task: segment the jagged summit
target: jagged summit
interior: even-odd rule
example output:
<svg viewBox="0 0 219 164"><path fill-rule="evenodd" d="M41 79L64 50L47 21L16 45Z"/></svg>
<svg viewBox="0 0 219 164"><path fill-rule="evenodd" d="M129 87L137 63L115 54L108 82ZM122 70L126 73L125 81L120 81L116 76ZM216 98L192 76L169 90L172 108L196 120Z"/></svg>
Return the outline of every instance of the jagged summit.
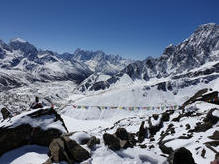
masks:
<svg viewBox="0 0 219 164"><path fill-rule="evenodd" d="M20 42L24 43L28 42L23 39L18 37L16 38L14 38L9 41L12 42Z"/></svg>
<svg viewBox="0 0 219 164"><path fill-rule="evenodd" d="M58 57L65 60L71 61L75 61L84 63L94 72L99 72L110 75L117 73L124 68L124 67L133 62L132 60L125 59L119 56L120 55L115 55L107 54L100 50L94 51L90 51L77 48L73 54L67 53L62 54L57 56Z"/></svg>

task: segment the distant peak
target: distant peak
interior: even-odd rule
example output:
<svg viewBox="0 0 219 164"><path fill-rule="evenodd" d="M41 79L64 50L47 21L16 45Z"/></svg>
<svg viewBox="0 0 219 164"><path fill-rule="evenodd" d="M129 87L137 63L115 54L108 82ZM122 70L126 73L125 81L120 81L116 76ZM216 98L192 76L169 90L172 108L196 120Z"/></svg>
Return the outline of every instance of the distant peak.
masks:
<svg viewBox="0 0 219 164"><path fill-rule="evenodd" d="M17 37L19 38L15 38L10 41L13 42L17 42L26 43L28 41L22 40L24 39Z"/></svg>
<svg viewBox="0 0 219 164"><path fill-rule="evenodd" d="M208 24L203 24L199 26L198 27L196 31L207 30L212 29L216 27L216 23L206 23Z"/></svg>
<svg viewBox="0 0 219 164"><path fill-rule="evenodd" d="M204 24L200 25L200 27L204 27L215 26L217 24L215 23L206 23L208 24Z"/></svg>

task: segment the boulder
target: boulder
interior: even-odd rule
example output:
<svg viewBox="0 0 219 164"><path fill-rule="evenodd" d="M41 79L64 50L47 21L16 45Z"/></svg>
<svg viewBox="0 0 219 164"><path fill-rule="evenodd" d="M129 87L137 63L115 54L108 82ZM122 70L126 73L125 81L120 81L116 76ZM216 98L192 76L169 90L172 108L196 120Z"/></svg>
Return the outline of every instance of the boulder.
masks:
<svg viewBox="0 0 219 164"><path fill-rule="evenodd" d="M134 147L135 143L136 145L135 134L131 133L129 133L125 130L127 129L122 128L118 128L115 134L110 134L106 133L103 135L103 139L106 146L107 144L109 148L113 150L118 150L122 148L125 149L129 147Z"/></svg>
<svg viewBox="0 0 219 164"><path fill-rule="evenodd" d="M2 115L4 120L10 117L12 117L11 113L9 112L7 108L3 107L1 110Z"/></svg>
<svg viewBox="0 0 219 164"><path fill-rule="evenodd" d="M6 120L0 123L0 143L1 147L0 152L0 156L4 153L16 148L29 144L34 144L44 146L49 146L50 143L53 139L58 137L67 132L67 130L63 121L60 116L56 111L48 109L39 109L32 111L25 114L21 114L16 116L12 118L10 122Z"/></svg>
<svg viewBox="0 0 219 164"><path fill-rule="evenodd" d="M118 128L115 134L116 136L122 140L128 140L129 136L129 135L125 128Z"/></svg>
<svg viewBox="0 0 219 164"><path fill-rule="evenodd" d="M143 120L142 122L138 132L138 142L142 143L144 140L144 139L148 137L147 130L148 129L144 127L145 122Z"/></svg>
<svg viewBox="0 0 219 164"><path fill-rule="evenodd" d="M195 162L192 156L192 153L187 149L183 147L180 148L174 151L173 160L173 164L195 164Z"/></svg>
<svg viewBox="0 0 219 164"><path fill-rule="evenodd" d="M49 146L49 155L52 162L54 162L58 163L62 161L66 161L71 164L75 163L76 162L82 162L90 158L90 156L89 152L82 147L75 141L66 136L62 136L59 138L57 138L52 141Z"/></svg>
<svg viewBox="0 0 219 164"><path fill-rule="evenodd" d="M111 150L119 150L121 148L120 143L119 137L118 139L115 135L114 135L106 133L103 135L104 144L108 146Z"/></svg>
<svg viewBox="0 0 219 164"><path fill-rule="evenodd" d="M70 159L73 158L73 160L77 162L81 162L86 160L91 157L90 156L89 152L82 147L78 144L77 143L76 141L72 140L68 137L64 136L66 137L62 137L63 142L64 140L66 152L68 152Z"/></svg>
<svg viewBox="0 0 219 164"><path fill-rule="evenodd" d="M153 120L157 120L159 117L159 115L158 114L154 114L151 116L155 119Z"/></svg>
<svg viewBox="0 0 219 164"><path fill-rule="evenodd" d="M100 139L99 139L94 136L92 136L88 142L87 145L90 149L94 148L96 144L100 144Z"/></svg>
<svg viewBox="0 0 219 164"><path fill-rule="evenodd" d="M209 138L213 140L219 140L219 131L216 130L213 134L214 135L212 135L207 138Z"/></svg>
<svg viewBox="0 0 219 164"><path fill-rule="evenodd" d="M51 158L50 158L52 162L56 162L57 163L61 161L66 160L67 157L68 159L67 154L65 151L65 147L64 142L62 139L58 138L56 139L55 139L50 143L49 148L49 153L48 153Z"/></svg>
<svg viewBox="0 0 219 164"><path fill-rule="evenodd" d="M185 127L186 125L186 130L189 130L191 128L190 124L186 124Z"/></svg>

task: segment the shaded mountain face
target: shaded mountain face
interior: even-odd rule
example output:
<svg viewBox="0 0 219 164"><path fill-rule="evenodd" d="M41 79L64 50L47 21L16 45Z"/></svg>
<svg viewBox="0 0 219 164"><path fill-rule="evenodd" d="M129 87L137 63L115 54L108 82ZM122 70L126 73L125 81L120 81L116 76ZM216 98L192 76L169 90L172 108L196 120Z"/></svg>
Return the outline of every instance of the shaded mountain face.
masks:
<svg viewBox="0 0 219 164"><path fill-rule="evenodd" d="M90 68L93 72L98 73L98 72L109 75L113 75L117 73L123 69L129 64L133 62L132 60L125 59L121 57L118 55L110 55L106 54L102 51L89 51L78 49L72 54L68 53L66 53L56 56L59 58L69 61L73 62L76 61L84 63Z"/></svg>
<svg viewBox="0 0 219 164"><path fill-rule="evenodd" d="M201 76L204 75L211 75L219 72L219 70L217 62L219 62L219 25L211 23L199 26L189 38L185 40L181 43L177 45L170 45L165 49L163 53L159 58L155 58L149 57L142 61L137 61L130 64L117 74L103 82L98 82L98 85L105 85L97 88L107 88L121 79L126 73L133 81L138 79L148 81L155 78L156 79L167 78L167 76L172 84L174 79L183 79ZM206 66L199 70L194 70L203 66L204 65ZM208 77L208 80L218 78L214 76L213 78ZM191 85L188 81L186 85ZM209 66L205 65L210 62ZM93 87L89 86L88 90ZM211 63L215 61L217 63ZM96 83L91 85L97 85Z"/></svg>
<svg viewBox="0 0 219 164"><path fill-rule="evenodd" d="M92 72L85 64L75 61L70 62L60 59L56 57L56 53L49 51L37 50L37 48L28 42L18 38L13 40L8 44L7 44L0 40L0 90L2 90L17 87L38 81L46 82L51 81L59 81L70 80L79 83L89 76Z"/></svg>
<svg viewBox="0 0 219 164"><path fill-rule="evenodd" d="M189 71L211 61L219 61L219 25L213 24L206 24L198 27L192 35L187 39L178 45L171 45L166 48L161 56L161 57L155 59L150 57L145 60L140 62L136 62L127 66L122 72L127 74L134 79L141 79L148 80L151 78L158 78L165 77L182 73L185 71Z"/></svg>

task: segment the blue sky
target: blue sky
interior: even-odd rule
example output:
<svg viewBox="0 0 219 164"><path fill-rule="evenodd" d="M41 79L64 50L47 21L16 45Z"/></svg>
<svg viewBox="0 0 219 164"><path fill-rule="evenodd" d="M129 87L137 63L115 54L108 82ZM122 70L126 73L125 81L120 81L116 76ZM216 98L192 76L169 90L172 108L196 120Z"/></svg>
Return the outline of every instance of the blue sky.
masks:
<svg viewBox="0 0 219 164"><path fill-rule="evenodd" d="M0 38L7 42L12 38L16 37L20 37L40 48L52 50L59 52L72 52L77 48L92 50L102 50L108 53L118 54L124 57L135 59L143 59L149 56L160 56L166 46L172 43L176 44L182 41L192 33L198 25L210 22L214 22L218 24L219 20L219 0L1 0L0 9Z"/></svg>

